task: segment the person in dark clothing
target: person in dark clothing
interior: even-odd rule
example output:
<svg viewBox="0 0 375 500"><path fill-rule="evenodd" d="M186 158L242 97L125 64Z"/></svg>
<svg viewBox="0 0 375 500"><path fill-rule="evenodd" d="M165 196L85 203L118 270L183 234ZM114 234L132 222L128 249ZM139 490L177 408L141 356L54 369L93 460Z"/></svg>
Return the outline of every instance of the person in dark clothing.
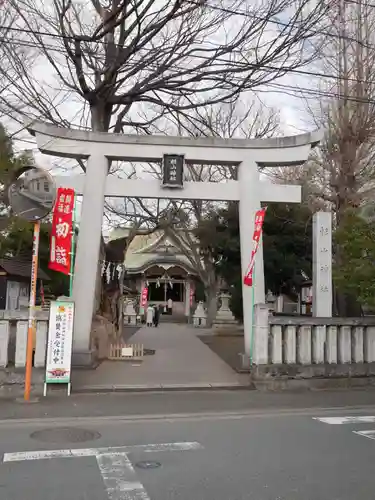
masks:
<svg viewBox="0 0 375 500"><path fill-rule="evenodd" d="M154 311L153 322L155 327L158 327L159 319L159 308L156 304L154 307Z"/></svg>

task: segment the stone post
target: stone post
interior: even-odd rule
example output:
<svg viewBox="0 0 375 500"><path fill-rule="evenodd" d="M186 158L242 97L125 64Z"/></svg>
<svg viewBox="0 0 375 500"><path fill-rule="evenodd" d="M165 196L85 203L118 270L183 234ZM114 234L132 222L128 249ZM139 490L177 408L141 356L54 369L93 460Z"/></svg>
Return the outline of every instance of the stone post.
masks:
<svg viewBox="0 0 375 500"><path fill-rule="evenodd" d="M18 320L16 328L16 339L15 362L15 368L23 368L26 363L26 349L27 343L28 325L27 321Z"/></svg>
<svg viewBox="0 0 375 500"><path fill-rule="evenodd" d="M0 321L0 367L3 368L7 367L8 363L8 350L10 330L10 325L8 320L4 320L6 321Z"/></svg>
<svg viewBox="0 0 375 500"><path fill-rule="evenodd" d="M255 365L268 364L268 349L269 327L269 309L267 304L256 304L254 308L254 318L255 322L254 329L254 343L253 362Z"/></svg>
<svg viewBox="0 0 375 500"><path fill-rule="evenodd" d="M46 349L48 330L48 321L38 321L37 323L36 340L36 344L34 362L34 366L38 368L45 367L46 357Z"/></svg>
<svg viewBox="0 0 375 500"><path fill-rule="evenodd" d="M331 212L316 212L313 217L313 305L313 317L332 317L332 216Z"/></svg>
<svg viewBox="0 0 375 500"><path fill-rule="evenodd" d="M255 286L254 293L254 304L266 304L265 286L264 267L263 242L263 237L261 236L255 260L255 275L254 288ZM255 227L250 228L251 234ZM260 210L260 205L256 208Z"/></svg>
<svg viewBox="0 0 375 500"><path fill-rule="evenodd" d="M239 216L240 234L241 256L241 270L242 274L241 278L242 282L247 271L253 246L253 237L255 213L259 206L259 202L257 195L258 180L259 176L256 165L251 161L240 164L238 173L239 189L240 193L239 200ZM243 285L242 289L243 295L244 344L244 357L248 359L251 351L251 342L253 318L253 296L252 287Z"/></svg>
<svg viewBox="0 0 375 500"><path fill-rule="evenodd" d="M105 186L108 170L108 160L105 156L96 153L88 159L86 172L78 239L73 288L73 298L75 302L75 314L72 365L90 365L92 361L92 354L90 348L90 338L93 315L95 311L95 297L96 273L100 252L104 203Z"/></svg>

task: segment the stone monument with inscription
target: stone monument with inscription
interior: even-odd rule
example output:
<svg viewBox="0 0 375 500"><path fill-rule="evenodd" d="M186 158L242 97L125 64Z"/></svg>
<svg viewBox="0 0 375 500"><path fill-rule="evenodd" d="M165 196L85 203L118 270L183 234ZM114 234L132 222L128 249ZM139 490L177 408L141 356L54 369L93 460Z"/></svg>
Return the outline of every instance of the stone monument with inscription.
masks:
<svg viewBox="0 0 375 500"><path fill-rule="evenodd" d="M312 308L314 317L332 317L332 212L316 212L313 217L313 299Z"/></svg>

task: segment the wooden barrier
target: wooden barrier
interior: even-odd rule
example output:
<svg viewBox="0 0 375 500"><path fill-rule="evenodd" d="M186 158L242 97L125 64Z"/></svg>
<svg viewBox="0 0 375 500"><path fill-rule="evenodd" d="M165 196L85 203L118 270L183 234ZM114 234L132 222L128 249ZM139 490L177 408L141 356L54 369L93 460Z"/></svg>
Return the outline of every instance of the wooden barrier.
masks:
<svg viewBox="0 0 375 500"><path fill-rule="evenodd" d="M108 355L108 360L142 360L144 356L144 349L143 344L127 344L120 342L115 343L111 343L109 346Z"/></svg>

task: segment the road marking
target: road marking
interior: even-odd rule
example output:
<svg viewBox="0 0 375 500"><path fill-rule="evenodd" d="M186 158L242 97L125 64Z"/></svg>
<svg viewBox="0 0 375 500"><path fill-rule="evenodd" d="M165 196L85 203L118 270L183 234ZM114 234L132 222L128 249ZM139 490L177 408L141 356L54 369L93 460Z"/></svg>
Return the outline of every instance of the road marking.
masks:
<svg viewBox="0 0 375 500"><path fill-rule="evenodd" d="M130 460L128 457L128 453L140 451L147 453L169 451L183 451L203 449L203 446L197 442L176 442L174 443L167 443L125 446L121 447L105 448L71 449L8 453L4 453L3 462L13 462L43 460L58 458L87 457L91 457L95 456L102 476L103 482L107 492L109 500L151 500L142 483L137 480L136 473Z"/></svg>
<svg viewBox="0 0 375 500"><path fill-rule="evenodd" d="M150 499L142 483L138 481L133 466L126 453L101 453L96 456L97 461L109 499L112 500L150 500Z"/></svg>
<svg viewBox="0 0 375 500"><path fill-rule="evenodd" d="M287 409L277 409L273 408L261 410L248 410L233 412L222 411L190 413L166 414L137 414L121 416L57 417L53 418L43 417L25 419L13 418L0 420L0 430L22 427L32 427L34 431L37 428L56 427L56 425L66 426L77 425L95 426L110 423L111 425L142 424L151 422L157 424L173 423L180 421L203 421L240 420L257 418L277 418L305 416L313 417L317 413L349 412L354 413L363 413L363 411L375 411L375 405L371 404L372 405L305 408Z"/></svg>
<svg viewBox="0 0 375 500"><path fill-rule="evenodd" d="M364 431L353 431L353 433L358 435L363 436L370 439L375 440L375 430L368 430Z"/></svg>
<svg viewBox="0 0 375 500"><path fill-rule="evenodd" d="M46 450L26 452L4 453L3 462L13 462L39 460L58 458L87 457L111 453L129 453L137 451L141 451L147 453L167 451L184 451L201 449L203 448L201 444L197 442L177 442L173 443L149 444L107 448L70 449L56 450Z"/></svg>
<svg viewBox="0 0 375 500"><path fill-rule="evenodd" d="M313 417L313 419L327 424L334 425L354 424L363 423L375 423L375 416L350 416L348 417Z"/></svg>

